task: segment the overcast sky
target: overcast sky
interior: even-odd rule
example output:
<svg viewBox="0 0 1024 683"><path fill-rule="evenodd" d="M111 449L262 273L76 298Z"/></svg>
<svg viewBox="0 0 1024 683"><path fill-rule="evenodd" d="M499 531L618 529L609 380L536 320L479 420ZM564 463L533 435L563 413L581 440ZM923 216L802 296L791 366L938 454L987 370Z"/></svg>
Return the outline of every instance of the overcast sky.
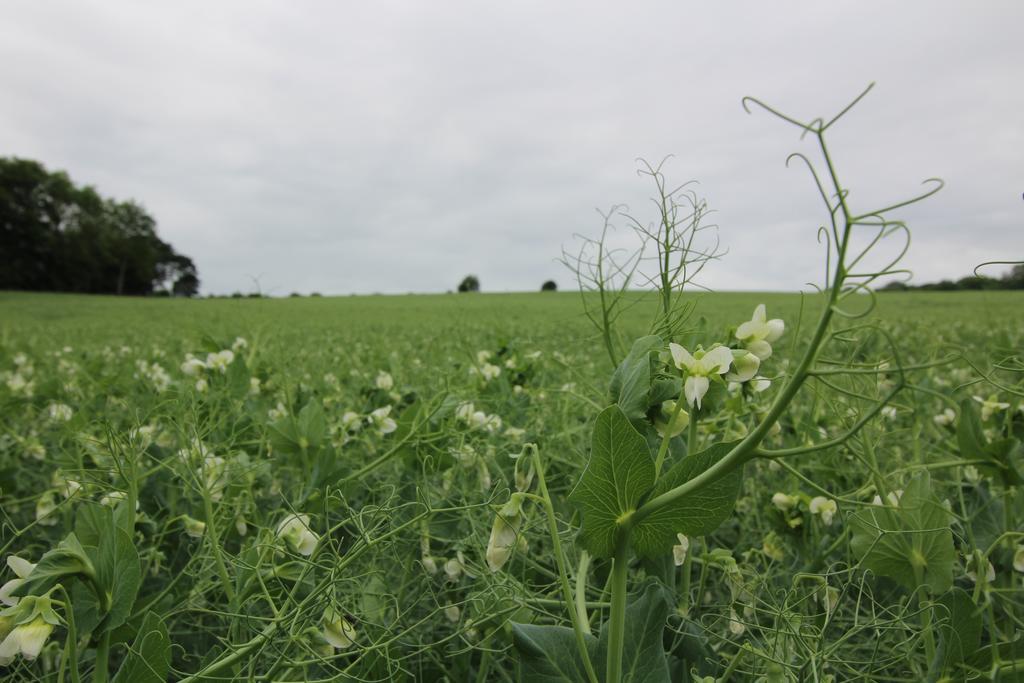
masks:
<svg viewBox="0 0 1024 683"><path fill-rule="evenodd" d="M111 197L139 200L157 219L160 236L196 261L205 293L251 291L255 279L270 293L432 292L452 289L467 272L479 275L484 291L534 290L549 277L568 289L571 278L555 260L577 233L595 235L602 224L595 209L626 202L637 215L653 217L645 201L652 187L635 173L637 158L676 157L665 167L671 181L699 180L729 255L706 270L703 284L716 289L798 289L821 280L823 258L815 234L825 215L806 171L783 165L788 152L814 150L793 128L762 112L744 113L740 98L752 94L804 120L831 116L874 80L874 91L835 129L830 148L855 207L865 211L917 193L926 177L942 177L947 187L926 203L901 213L914 233L907 264L918 282L965 275L982 260L1024 258L1024 2L556 2L275 2L238 1L157 3L71 0L63 2L4 2L0 10L0 154L34 158Z"/></svg>

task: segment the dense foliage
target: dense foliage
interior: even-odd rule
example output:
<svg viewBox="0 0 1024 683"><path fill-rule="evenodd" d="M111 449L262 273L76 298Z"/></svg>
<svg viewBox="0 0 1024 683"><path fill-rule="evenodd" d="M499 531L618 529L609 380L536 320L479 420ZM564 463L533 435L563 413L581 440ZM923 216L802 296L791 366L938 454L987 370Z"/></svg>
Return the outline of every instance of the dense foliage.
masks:
<svg viewBox="0 0 1024 683"><path fill-rule="evenodd" d="M198 291L199 281L194 262L157 237L155 219L140 205L132 201L123 202L100 196L93 187L75 185L65 172L49 172L38 162L17 158L0 158L0 247L4 260L0 273L0 289L144 295L161 292L193 297Z"/></svg>

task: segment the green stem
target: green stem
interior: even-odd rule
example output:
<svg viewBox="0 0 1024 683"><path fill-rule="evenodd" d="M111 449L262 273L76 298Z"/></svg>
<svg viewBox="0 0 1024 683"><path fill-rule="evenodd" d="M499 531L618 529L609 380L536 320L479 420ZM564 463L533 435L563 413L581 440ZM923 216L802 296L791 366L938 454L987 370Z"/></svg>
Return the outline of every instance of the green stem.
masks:
<svg viewBox="0 0 1024 683"><path fill-rule="evenodd" d="M110 631L106 630L100 637L96 650L93 683L105 683L108 679L108 668L110 641Z"/></svg>
<svg viewBox="0 0 1024 683"><path fill-rule="evenodd" d="M688 427L687 446L687 455L690 456L694 455L698 451L696 450L698 438L697 432L698 422L698 410L695 405L694 407Z"/></svg>
<svg viewBox="0 0 1024 683"><path fill-rule="evenodd" d="M611 607L609 621L609 635L606 679L607 683L621 683L625 628L625 621L629 536L628 530L621 529L616 541L611 576Z"/></svg>
<svg viewBox="0 0 1024 683"><path fill-rule="evenodd" d="M578 606L574 608L573 590L570 586L553 507L547 487L542 464L537 447L531 443L532 457L537 478L540 497L547 517L549 533L552 540L553 548L565 605L569 612L577 646L590 682L597 683L598 679L589 655L585 639L583 627L578 611ZM582 580L585 586L586 564L581 560L577 578L577 588ZM585 614L585 603L581 613Z"/></svg>

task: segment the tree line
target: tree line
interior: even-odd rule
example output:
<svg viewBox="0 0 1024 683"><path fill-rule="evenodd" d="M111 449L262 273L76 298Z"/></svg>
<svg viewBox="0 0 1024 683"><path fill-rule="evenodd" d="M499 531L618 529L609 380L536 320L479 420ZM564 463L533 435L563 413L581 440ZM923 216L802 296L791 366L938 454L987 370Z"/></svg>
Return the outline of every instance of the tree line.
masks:
<svg viewBox="0 0 1024 683"><path fill-rule="evenodd" d="M0 250L4 262L0 272L0 289L135 295L170 294L181 296L195 296L199 288L198 272L191 258L177 252L157 236L155 219L136 201L121 201L101 196L92 186L77 186L64 171L50 172L37 161L11 157L0 157Z"/></svg>
<svg viewBox="0 0 1024 683"><path fill-rule="evenodd" d="M1024 264L1018 264L998 278L976 275L967 276L956 280L945 279L938 282L917 285L896 281L891 282L880 289L888 291L908 291L912 290L931 291L1003 290L1019 290L1024 289Z"/></svg>

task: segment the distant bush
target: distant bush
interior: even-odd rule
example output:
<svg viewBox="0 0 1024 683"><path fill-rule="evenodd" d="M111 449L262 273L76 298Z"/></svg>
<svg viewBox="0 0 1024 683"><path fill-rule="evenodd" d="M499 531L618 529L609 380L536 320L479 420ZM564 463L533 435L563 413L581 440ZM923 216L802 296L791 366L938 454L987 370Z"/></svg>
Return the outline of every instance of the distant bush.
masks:
<svg viewBox="0 0 1024 683"><path fill-rule="evenodd" d="M547 280L542 284L541 289L542 292L549 292L557 291L557 285L555 281L551 280Z"/></svg>
<svg viewBox="0 0 1024 683"><path fill-rule="evenodd" d="M461 293L466 292L478 292L480 289L479 279L474 275L467 275L460 283L457 290Z"/></svg>
<svg viewBox="0 0 1024 683"><path fill-rule="evenodd" d="M976 275L963 277L955 281L946 279L933 283L925 283L917 286L897 281L891 282L880 288L885 291L909 291L913 290L930 291L968 291L991 290L1019 290L1024 289L1024 264L1018 264L1000 278Z"/></svg>

